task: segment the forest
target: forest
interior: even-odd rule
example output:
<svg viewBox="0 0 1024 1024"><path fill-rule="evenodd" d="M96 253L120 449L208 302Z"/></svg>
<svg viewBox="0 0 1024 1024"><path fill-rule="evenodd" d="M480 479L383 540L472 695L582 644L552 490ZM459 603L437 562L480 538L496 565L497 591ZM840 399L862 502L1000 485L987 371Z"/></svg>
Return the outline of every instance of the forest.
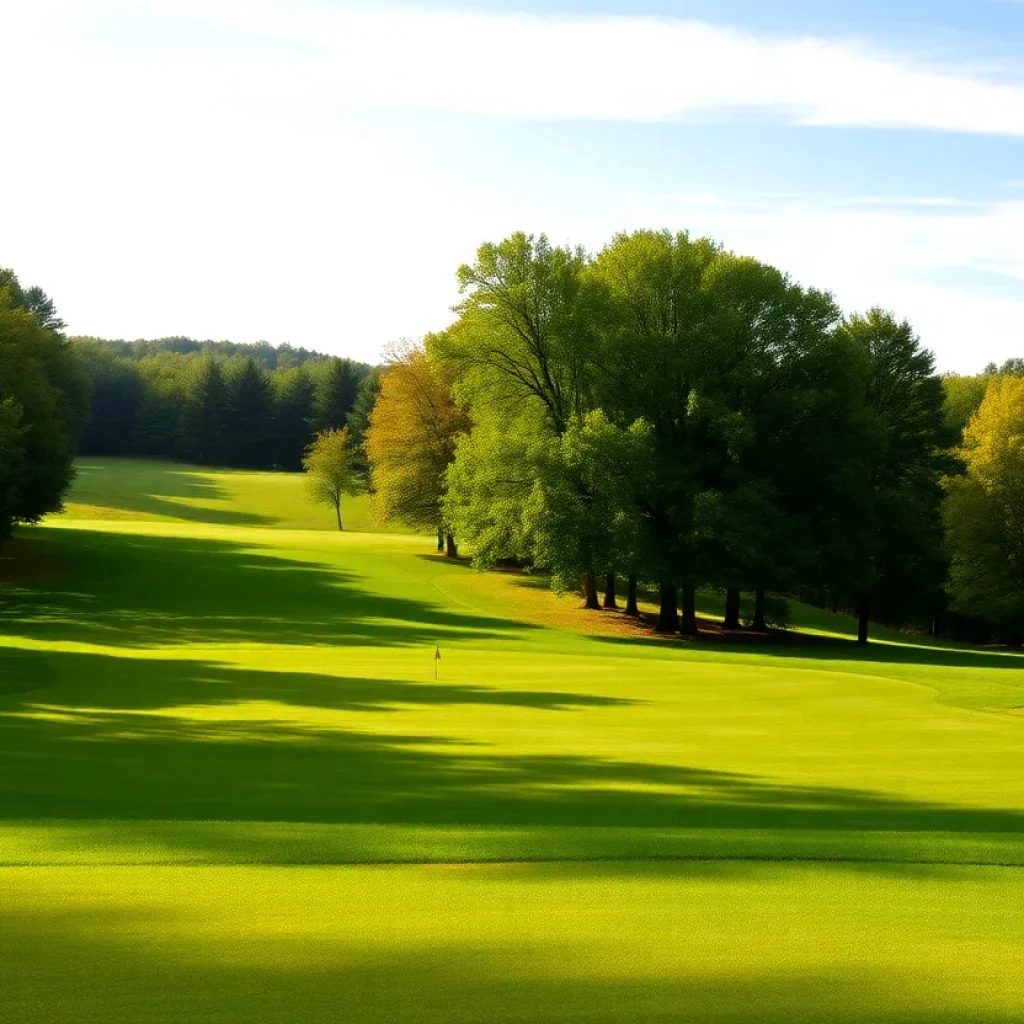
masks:
<svg viewBox="0 0 1024 1024"><path fill-rule="evenodd" d="M59 509L76 454L166 457L211 466L299 470L315 438L330 433L352 446L352 461L368 479L377 516L434 532L452 556L463 543L479 567L509 564L549 574L556 590L581 590L588 608L625 606L635 615L641 593L655 596L661 633L697 634L696 593L710 588L722 594L726 630L786 625L786 596L855 614L866 642L871 622L978 642L1021 643L1024 628L1024 364L1016 359L968 377L941 374L909 323L880 308L845 314L830 293L799 285L780 270L686 233L640 231L616 236L596 254L521 233L483 247L457 272L462 297L448 329L390 347L380 368L299 348L169 339L130 342L65 337L51 299L4 270L0 295L0 533Z"/></svg>

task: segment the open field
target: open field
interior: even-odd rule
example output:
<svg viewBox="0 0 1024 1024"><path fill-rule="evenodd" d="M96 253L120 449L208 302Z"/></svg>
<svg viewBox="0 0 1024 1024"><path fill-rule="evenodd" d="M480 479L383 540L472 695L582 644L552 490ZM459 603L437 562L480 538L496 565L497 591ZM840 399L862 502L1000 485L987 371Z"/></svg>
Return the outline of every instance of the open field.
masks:
<svg viewBox="0 0 1024 1024"><path fill-rule="evenodd" d="M1024 660L1017 655L906 643L753 646L656 640L610 613L585 613L514 574L481 574L433 555L431 538L368 532L364 498L349 502L349 533L332 531L329 512L308 509L295 476L214 472L150 463L87 460L66 514L22 533L0 564L0 1019L13 1022L388 1021L1001 1022L1024 1020ZM796 619L823 632L848 632L846 620L799 608Z"/></svg>
<svg viewBox="0 0 1024 1024"><path fill-rule="evenodd" d="M208 468L150 460L90 457L79 461L74 489L67 506L66 518L201 523L240 526L259 526L336 531L333 509L311 505L304 494L302 474ZM342 508L346 529L358 531L381 528L372 524L367 496L363 494L348 498Z"/></svg>

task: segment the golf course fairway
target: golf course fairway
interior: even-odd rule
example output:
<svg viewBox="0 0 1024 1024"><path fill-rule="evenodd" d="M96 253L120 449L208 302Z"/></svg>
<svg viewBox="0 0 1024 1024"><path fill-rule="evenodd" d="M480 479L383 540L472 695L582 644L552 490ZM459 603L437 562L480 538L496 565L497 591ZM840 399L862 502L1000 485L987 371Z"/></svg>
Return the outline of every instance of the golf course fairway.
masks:
<svg viewBox="0 0 1024 1024"><path fill-rule="evenodd" d="M432 537L373 532L365 497L353 499L348 531L305 503L299 478L101 459L84 461L66 513L20 533L0 559L0 1020L13 1024L213 1022L862 1022L1008 1024L1024 1018L1024 657L913 641L884 632L865 650L842 638L853 623L797 605L793 617L815 642L765 645L659 639L613 612L585 612L527 575L479 572L435 554Z"/></svg>

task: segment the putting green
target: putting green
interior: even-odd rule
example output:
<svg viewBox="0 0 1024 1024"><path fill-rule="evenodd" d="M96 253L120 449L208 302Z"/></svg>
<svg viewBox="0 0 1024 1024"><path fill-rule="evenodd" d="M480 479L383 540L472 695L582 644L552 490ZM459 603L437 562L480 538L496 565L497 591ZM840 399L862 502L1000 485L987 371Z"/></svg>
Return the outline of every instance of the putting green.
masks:
<svg viewBox="0 0 1024 1024"><path fill-rule="evenodd" d="M16 1021L567 1021L1015 1021L1024 1017L1020 972L1024 901L1024 660L1014 655L908 643L751 647L655 640L611 613L585 613L518 575L482 574L433 555L430 537L294 529L309 514L294 476L244 473L245 488L202 470L106 459L92 475L83 472L66 514L21 535L0 566L0 1018ZM798 608L797 619L822 632L846 632L846 621ZM220 489L171 495L176 473Z"/></svg>

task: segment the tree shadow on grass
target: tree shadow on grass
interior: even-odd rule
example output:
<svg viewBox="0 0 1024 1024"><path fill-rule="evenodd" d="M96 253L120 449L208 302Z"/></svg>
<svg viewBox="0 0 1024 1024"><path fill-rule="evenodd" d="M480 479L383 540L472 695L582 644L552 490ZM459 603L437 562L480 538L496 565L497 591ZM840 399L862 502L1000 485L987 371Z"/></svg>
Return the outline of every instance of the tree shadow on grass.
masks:
<svg viewBox="0 0 1024 1024"><path fill-rule="evenodd" d="M147 514L185 521L222 525L249 526L271 526L279 522L279 518L227 508L207 508L188 504L193 501L229 501L229 493L207 473L200 470L172 467L162 463L132 462L131 466L142 466L141 470L133 473L130 485L126 480L123 486L103 490L98 505L123 512ZM76 465L78 493L73 492L69 500L89 504L89 490L94 476L111 472L110 468L85 461ZM113 472L125 473L129 466L117 466Z"/></svg>
<svg viewBox="0 0 1024 1024"><path fill-rule="evenodd" d="M528 623L451 611L441 603L379 593L366 588L360 575L334 565L276 557L246 544L200 538L78 530L52 532L33 541L51 548L51 560L63 568L61 579L37 586L6 586L0 590L0 632L42 641L71 641L135 647L191 643L241 642L304 645L358 645L413 646L455 639L501 639L539 628Z"/></svg>
<svg viewBox="0 0 1024 1024"><path fill-rule="evenodd" d="M2 916L2 954L9 971L0 1006L9 1019L142 1022L194 1020L251 1021L257 1005L260 1020L279 1022L479 1022L485 1006L487 1021L548 1024L687 1021L705 1024L964 1024L1013 1024L1020 1014L992 1006L1006 1001L1011 940L1005 933L990 942L988 958L965 956L957 979L943 978L921 952L925 947L943 964L970 947L969 933L961 935L953 909L937 912L950 926L932 937L913 916L915 905L869 906L852 915L848 900L829 892L829 876L799 880L813 902L795 930L791 904L782 896L779 916L756 917L743 905L729 921L734 892L704 888L699 897L708 906L696 930L688 865L658 871L664 904L653 912L642 894L646 871L633 866L490 868L484 877L422 872L415 887L389 871L350 879L343 873L317 876L315 897L303 880L279 875L209 879L205 896L173 889L188 882L172 873L100 877L89 900L58 878L52 906L33 899ZM766 885L769 906L777 899L778 870L763 865L754 877ZM820 945L809 959L806 932L835 947L823 960ZM488 933L480 923L505 918L508 930ZM727 886L738 867L721 865L718 880ZM832 929L821 924L834 905L842 916ZM989 918L1002 934L1013 910ZM937 885L919 897L940 901L947 891ZM851 938L842 925L850 920L864 930ZM115 889L144 882L156 889ZM632 910L626 902L634 892L641 898Z"/></svg>
<svg viewBox="0 0 1024 1024"><path fill-rule="evenodd" d="M707 650L724 657L757 655L798 660L829 661L899 664L953 668L992 668L1024 671L1024 655L1013 653L995 653L979 649L946 648L921 645L877 642L861 645L852 640L814 635L786 634L786 642L760 643L753 636L732 644L728 636L703 636L699 638L599 635L594 640L627 648L656 648L667 651L680 650Z"/></svg>
<svg viewBox="0 0 1024 1024"><path fill-rule="evenodd" d="M1024 834L1024 814L1014 809L987 810L917 802L866 790L790 784L754 775L595 756L510 754L451 736L350 728L344 719L307 710L383 711L404 705L489 705L593 715L618 702L588 695L491 690L480 686L449 686L242 670L196 661L170 661L39 651L40 673L63 685L0 697L0 817L200 820L463 826L467 825L838 830Z"/></svg>
<svg viewBox="0 0 1024 1024"><path fill-rule="evenodd" d="M56 905L4 913L0 951L9 970L0 1005L7 1019L132 1024L209 1020L225 1024L248 1024L255 1019L276 1024L392 1024L397 1021L510 1024L647 1024L1017 1024L1020 1012L991 1005L1005 1001L1008 939L991 943L992 958L964 957L956 980L936 975L938 968L920 957L924 934L906 906L867 908L853 919L865 929L858 938L819 925L833 901L825 888L807 887L819 900L803 922L826 947L809 956L805 931L791 928L792 915L750 923L750 907L737 907L738 920L722 925L731 895L703 892L712 901L703 929L684 930L694 914L676 902L693 895L682 867L660 913L625 912L623 886L644 881L621 868L608 882L606 905L596 906L580 894L581 887L600 886L574 864L571 877L545 871L546 889L539 889L536 871L524 880L514 870L482 879L423 876L412 894L406 881L384 871L371 880L321 876L315 908L304 886L277 877L237 878L231 893L215 878L208 906L186 892L170 905L164 892L112 892L104 879L94 898L84 902L58 880ZM942 964L968 945L951 924L930 946ZM479 924L500 915L511 922L507 934L485 934ZM345 900L354 900L365 931L357 936ZM378 909L370 909L358 882L373 885ZM173 877L146 876L149 884L173 885ZM606 935L614 935L618 948L611 964ZM893 937L908 932L916 941L902 945ZM669 933L643 932L643 920ZM118 881L130 885L135 879L127 872ZM865 955L849 959L863 942Z"/></svg>

